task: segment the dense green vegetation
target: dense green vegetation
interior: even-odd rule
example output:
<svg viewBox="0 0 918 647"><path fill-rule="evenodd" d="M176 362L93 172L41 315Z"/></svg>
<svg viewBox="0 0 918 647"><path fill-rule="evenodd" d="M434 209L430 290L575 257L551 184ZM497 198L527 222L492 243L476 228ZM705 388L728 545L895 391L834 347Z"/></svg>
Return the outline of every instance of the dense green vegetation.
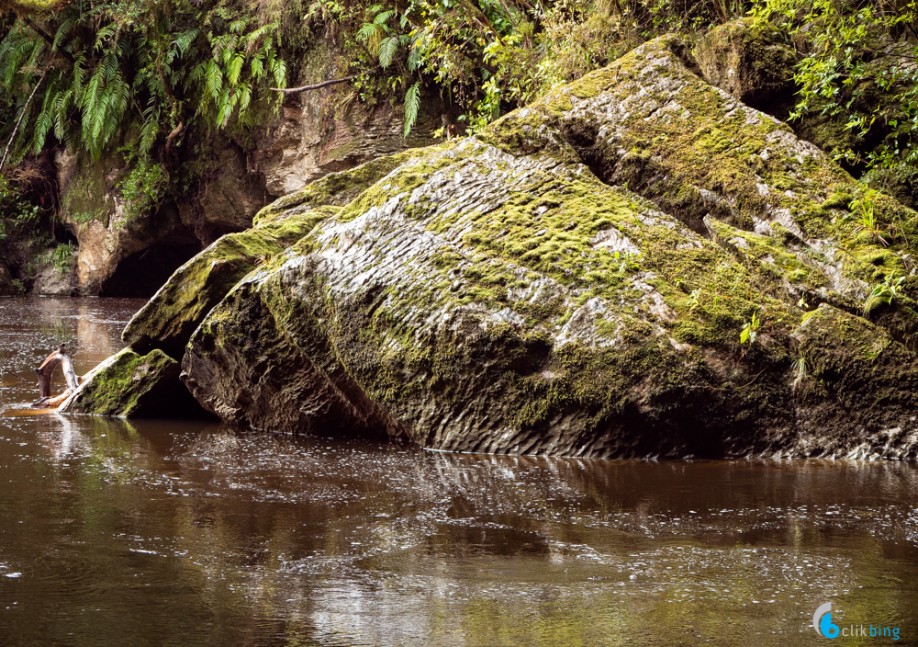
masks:
<svg viewBox="0 0 918 647"><path fill-rule="evenodd" d="M257 122L257 99L270 96L260 90L285 83L286 68L278 53L275 23L260 24L242 11L245 7L222 2L206 8L185 2L159 2L120 0L113 2L51 2L46 10L21 9L6 19L6 33L0 45L0 90L19 116L7 134L13 156L41 152L51 137L71 148L81 148L97 159L108 146L129 144L144 156L160 143L168 148L192 124L200 130L250 126Z"/></svg>
<svg viewBox="0 0 918 647"><path fill-rule="evenodd" d="M841 130L836 149L839 158L860 169L915 163L915 133L918 128L918 67L915 60L918 5L910 0L776 0L684 2L677 0L564 0L552 3L524 0L414 0L393 3L316 1L309 10L340 26L350 42L354 68L363 72L363 82L383 74L386 89L404 92L407 130L416 114L419 87L424 84L438 86L464 113L462 117L471 128L478 128L505 112L526 103L561 82L568 81L605 64L646 39L671 30L694 36L716 25L749 15L754 28L776 27L770 33L783 34L800 57L794 74L800 93L793 119L816 113L832 116Z"/></svg>
<svg viewBox="0 0 918 647"><path fill-rule="evenodd" d="M914 131L918 126L918 67L915 63L918 4L913 0L775 0L687 2L680 0L411 0L397 2L320 0L272 5L229 0L195 2L139 0L92 2L18 0L10 3L0 25L0 107L6 115L0 132L14 161L55 141L98 157L108 146L132 144L143 157L156 147L173 147L187 130L252 128L265 121L278 99L269 86L283 86L303 47L317 38L331 38L345 57L365 100L400 99L406 106L406 131L411 129L421 101L421 87L440 89L471 128L479 127L555 86L605 64L642 41L669 30L693 34L748 14L756 25L775 24L801 56L795 74L801 92L795 116L818 112L839 116L854 139L839 142L838 154L851 162L872 167L915 161ZM879 92L889 100L876 102Z"/></svg>
<svg viewBox="0 0 918 647"><path fill-rule="evenodd" d="M45 239L50 246L58 200L46 152L62 147L107 167L123 166L125 171L119 185L128 219L146 215L157 208L164 196L189 190L202 170L194 159L204 154L216 130L242 142L272 115L281 98L267 88L286 85L287 68L281 53L278 24L271 16L258 14L256 4L229 0L214 2L123 0L104 2L58 0L45 2L17 1L0 4L0 171L3 175L0 198L4 205L0 218L4 230L16 238ZM57 267L63 253L52 249ZM100 162L102 156L116 151L119 155ZM76 220L91 214L73 214Z"/></svg>

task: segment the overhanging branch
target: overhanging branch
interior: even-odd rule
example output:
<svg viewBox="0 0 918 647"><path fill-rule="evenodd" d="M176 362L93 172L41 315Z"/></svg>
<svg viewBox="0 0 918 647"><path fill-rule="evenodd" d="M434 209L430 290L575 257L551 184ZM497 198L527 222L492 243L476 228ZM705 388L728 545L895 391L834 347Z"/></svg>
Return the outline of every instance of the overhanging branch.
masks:
<svg viewBox="0 0 918 647"><path fill-rule="evenodd" d="M291 88L270 88L271 90L286 94L294 94L319 89L333 85L350 81L358 77L355 75L351 75L349 76L325 81L318 83Z"/></svg>

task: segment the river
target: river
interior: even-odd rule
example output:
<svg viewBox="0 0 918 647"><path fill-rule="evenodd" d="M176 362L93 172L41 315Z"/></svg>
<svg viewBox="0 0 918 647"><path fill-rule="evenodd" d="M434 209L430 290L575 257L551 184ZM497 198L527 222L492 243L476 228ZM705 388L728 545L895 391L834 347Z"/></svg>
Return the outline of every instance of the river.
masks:
<svg viewBox="0 0 918 647"><path fill-rule="evenodd" d="M141 302L97 299L0 299L0 645L683 645L815 645L823 641L810 625L817 606L831 601L835 624L898 629L901 644L918 644L918 468L907 464L838 462L625 462L431 453L409 447L240 433L208 421L122 421L32 413L27 404L37 396L33 368L63 340L72 345L79 374L119 348L118 333ZM893 644L893 637L842 639L834 644Z"/></svg>

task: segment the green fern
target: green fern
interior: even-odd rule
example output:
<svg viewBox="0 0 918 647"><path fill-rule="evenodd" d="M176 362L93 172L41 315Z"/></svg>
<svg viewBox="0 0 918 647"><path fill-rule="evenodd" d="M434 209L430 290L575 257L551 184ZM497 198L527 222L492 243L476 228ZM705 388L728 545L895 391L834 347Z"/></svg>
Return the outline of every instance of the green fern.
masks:
<svg viewBox="0 0 918 647"><path fill-rule="evenodd" d="M14 139L11 159L19 159L27 152L39 152L52 138L70 147L82 149L97 158L114 145L125 145L148 156L167 131L197 121L206 128L250 127L262 112L254 110L255 105L279 106L279 95L268 92L268 86L285 87L287 69L278 52L277 24L255 24L256 16L240 15L223 6L198 8L193 4L167 0L154 3L149 0L112 0L108 2L61 4L60 11L35 18L46 33L53 34L53 45L23 20L14 17L0 37L0 104L17 117L0 125L0 136Z"/></svg>
<svg viewBox="0 0 918 647"><path fill-rule="evenodd" d="M404 102L404 129L403 133L405 138L409 135L416 122L419 113L420 105L420 82L415 82L408 90L405 95Z"/></svg>
<svg viewBox="0 0 918 647"><path fill-rule="evenodd" d="M399 38L396 36L390 36L382 41L379 47L378 58L380 65L384 68L389 67L392 63L399 46Z"/></svg>
<svg viewBox="0 0 918 647"><path fill-rule="evenodd" d="M357 40L368 44L372 42L377 38L377 34L381 31L381 27L373 23L364 23L357 32L356 35Z"/></svg>

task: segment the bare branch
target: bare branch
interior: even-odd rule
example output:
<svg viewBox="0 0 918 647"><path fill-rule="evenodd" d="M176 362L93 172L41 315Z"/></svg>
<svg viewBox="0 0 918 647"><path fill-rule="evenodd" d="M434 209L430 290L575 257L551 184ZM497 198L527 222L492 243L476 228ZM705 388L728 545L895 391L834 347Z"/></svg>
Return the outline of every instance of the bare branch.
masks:
<svg viewBox="0 0 918 647"><path fill-rule="evenodd" d="M53 68L47 68L41 75L31 92L28 98L21 109L19 117L15 125L0 162L0 172L4 167L19 129L26 113L39 87L43 81L48 70Z"/></svg>
<svg viewBox="0 0 918 647"><path fill-rule="evenodd" d="M347 82L357 78L357 74L345 77L324 81L319 83L301 86L293 88L270 88L271 90L286 94L292 94L315 90L330 86L336 84Z"/></svg>

